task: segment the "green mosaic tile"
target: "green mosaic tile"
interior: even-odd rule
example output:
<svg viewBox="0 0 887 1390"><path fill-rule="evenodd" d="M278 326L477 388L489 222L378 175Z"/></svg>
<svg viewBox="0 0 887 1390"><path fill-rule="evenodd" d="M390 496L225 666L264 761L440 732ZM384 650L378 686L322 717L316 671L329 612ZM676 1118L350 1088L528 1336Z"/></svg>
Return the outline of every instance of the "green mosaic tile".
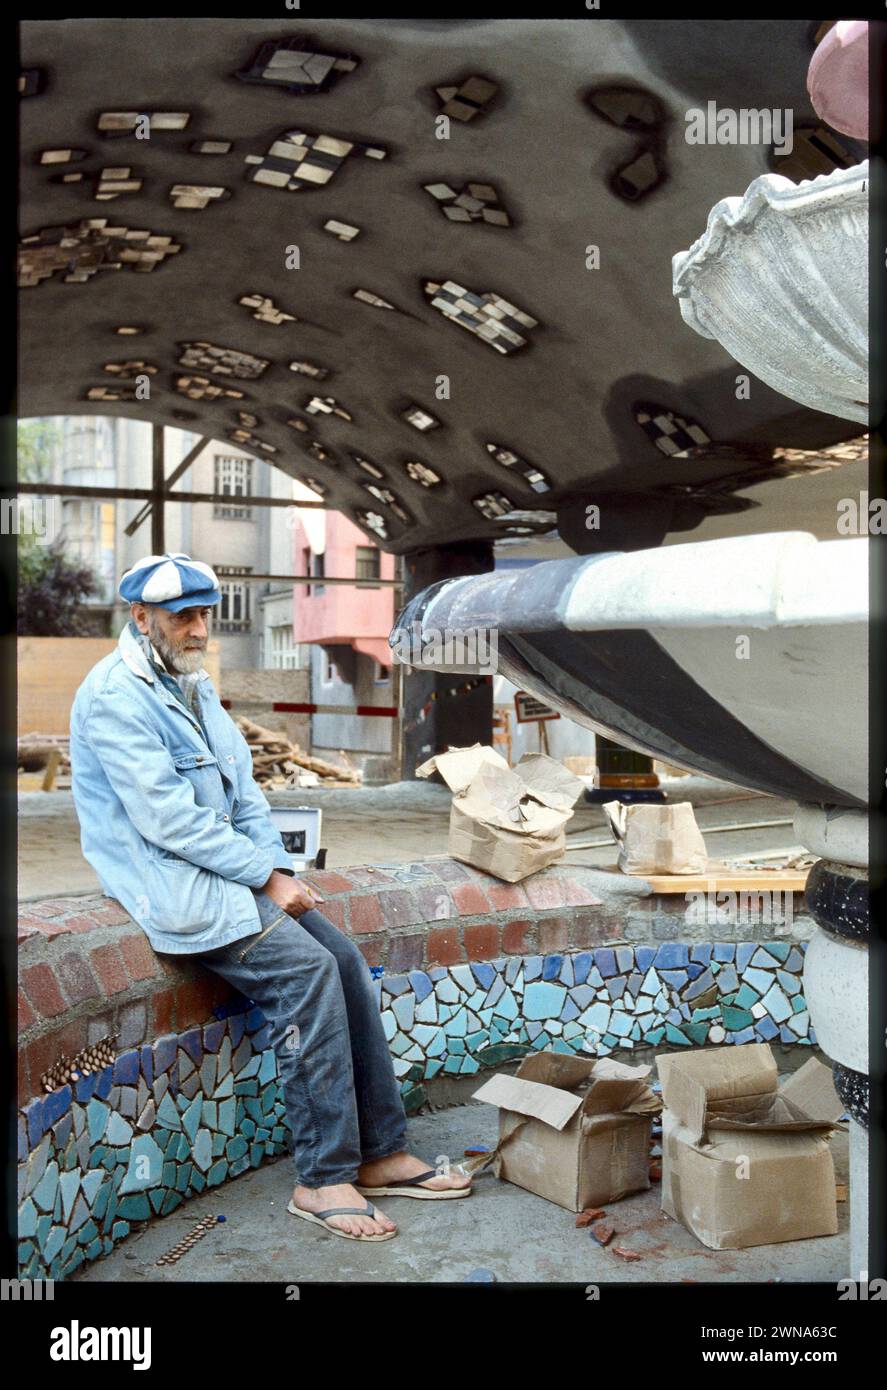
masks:
<svg viewBox="0 0 887 1390"><path fill-rule="evenodd" d="M160 1214L167 1188L153 1188L147 1194L150 1202L156 1214Z"/></svg>
<svg viewBox="0 0 887 1390"><path fill-rule="evenodd" d="M403 1094L402 1099L405 1111L408 1114L416 1113L427 1100L427 1094L424 1086L413 1086Z"/></svg>
<svg viewBox="0 0 887 1390"><path fill-rule="evenodd" d="M207 1175L207 1186L211 1187L216 1186L225 1180L228 1170L228 1164L224 1159L220 1159L219 1161L211 1166Z"/></svg>
<svg viewBox="0 0 887 1390"><path fill-rule="evenodd" d="M112 1232L112 1239L116 1241L123 1238L129 1234L131 1229L128 1221L124 1220L120 1220L115 1223Z"/></svg>
<svg viewBox="0 0 887 1390"><path fill-rule="evenodd" d="M118 1210L123 1218L130 1220L149 1220L151 1213L150 1205L144 1193L128 1194L121 1199Z"/></svg>
<svg viewBox="0 0 887 1390"><path fill-rule="evenodd" d="M182 1203L184 1199L178 1192L170 1191L165 1194L163 1204L161 1211L161 1215L167 1215Z"/></svg>

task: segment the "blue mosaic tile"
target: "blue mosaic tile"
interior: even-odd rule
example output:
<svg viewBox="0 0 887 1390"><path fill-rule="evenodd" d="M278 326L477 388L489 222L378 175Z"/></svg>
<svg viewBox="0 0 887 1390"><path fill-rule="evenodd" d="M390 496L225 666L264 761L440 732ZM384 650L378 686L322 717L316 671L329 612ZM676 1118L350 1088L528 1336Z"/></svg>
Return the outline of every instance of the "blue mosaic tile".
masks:
<svg viewBox="0 0 887 1390"><path fill-rule="evenodd" d="M269 1024L256 1004L243 997L217 1021L124 1053L98 1077L86 1078L77 1103L62 1088L50 1098L36 1097L18 1113L20 1199L23 1213L22 1258L37 1276L62 1277L124 1237L132 1221L170 1212L186 1198L292 1149ZM604 1057L642 1044L669 1047L738 1044L758 1039L810 1047L815 1041L802 989L803 950L787 942L665 944L603 947L594 952L513 957L374 979L374 990L402 1093L411 1113L423 1102L419 1082L441 1073L467 1075L535 1049ZM716 987L719 1005L694 1003ZM768 1010L755 1019L750 1005Z"/></svg>
<svg viewBox="0 0 887 1390"><path fill-rule="evenodd" d="M604 979L616 975L618 972L614 951L609 948L598 948L594 954L594 963L601 975Z"/></svg>
<svg viewBox="0 0 887 1390"><path fill-rule="evenodd" d="M418 1004L433 992L433 983L428 974L423 971L416 970L409 973L409 979ZM495 972L491 970L491 981L495 976Z"/></svg>
<svg viewBox="0 0 887 1390"><path fill-rule="evenodd" d="M657 950L656 955L653 962L657 971L670 970L677 970L688 965L689 961L688 948L686 944L675 942L664 942Z"/></svg>

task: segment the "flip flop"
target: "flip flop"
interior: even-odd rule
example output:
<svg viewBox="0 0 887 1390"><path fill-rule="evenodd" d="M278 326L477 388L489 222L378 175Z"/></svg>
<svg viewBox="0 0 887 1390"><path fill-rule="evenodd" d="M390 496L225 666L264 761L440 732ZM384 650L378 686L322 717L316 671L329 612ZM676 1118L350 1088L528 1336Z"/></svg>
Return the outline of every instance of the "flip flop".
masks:
<svg viewBox="0 0 887 1390"><path fill-rule="evenodd" d="M364 1208L352 1207L340 1207L327 1209L318 1213L312 1213L296 1207L290 1198L287 1207L288 1212L322 1226L333 1234L348 1239L372 1242L380 1242L392 1238L397 1234L397 1230L373 1234L353 1234L328 1224L328 1218L336 1215L351 1214L375 1217L375 1209L372 1203L368 1201Z"/></svg>
<svg viewBox="0 0 887 1390"><path fill-rule="evenodd" d="M418 1186L428 1179L443 1175L434 1170L429 1169L409 1179L401 1180L394 1185L372 1187L356 1182L354 1185L357 1191L368 1197L393 1196L402 1196L430 1200L440 1200L464 1198L471 1195L472 1189L470 1184L464 1187L436 1190Z"/></svg>

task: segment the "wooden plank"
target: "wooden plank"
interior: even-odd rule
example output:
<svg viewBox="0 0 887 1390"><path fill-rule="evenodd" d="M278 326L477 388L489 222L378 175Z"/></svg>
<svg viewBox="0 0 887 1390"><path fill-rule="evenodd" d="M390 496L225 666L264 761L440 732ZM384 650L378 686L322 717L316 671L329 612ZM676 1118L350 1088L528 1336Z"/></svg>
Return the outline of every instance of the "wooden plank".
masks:
<svg viewBox="0 0 887 1390"><path fill-rule="evenodd" d="M684 894L690 892L762 891L799 892L804 890L809 870L738 870L725 865L713 863L705 874L674 874L626 875L615 865L601 866L602 871L618 874L621 879L629 878L649 884L652 893L665 894Z"/></svg>

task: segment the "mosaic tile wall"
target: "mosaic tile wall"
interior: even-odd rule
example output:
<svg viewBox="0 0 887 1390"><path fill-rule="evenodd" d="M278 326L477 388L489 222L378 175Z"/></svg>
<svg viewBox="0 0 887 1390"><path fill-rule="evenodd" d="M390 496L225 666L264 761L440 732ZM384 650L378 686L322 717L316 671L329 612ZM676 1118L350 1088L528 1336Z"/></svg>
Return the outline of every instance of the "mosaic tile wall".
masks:
<svg viewBox="0 0 887 1390"><path fill-rule="evenodd" d="M18 1114L20 1278L66 1278L82 1263L108 1251L138 1222L171 1212L187 1198L290 1150L290 1135L267 1024L261 1010L242 1000L216 1009L216 1021L121 1053L111 1067L29 1102ZM803 947L783 940L760 943L697 943L603 947L570 955L520 956L386 976L372 966L384 1024L407 1111L415 1111L425 1099L424 1082L439 1073L464 1075L499 1065L532 1049L606 1054L643 1045L671 1047L767 1041L809 1045L815 1041L801 987Z"/></svg>

